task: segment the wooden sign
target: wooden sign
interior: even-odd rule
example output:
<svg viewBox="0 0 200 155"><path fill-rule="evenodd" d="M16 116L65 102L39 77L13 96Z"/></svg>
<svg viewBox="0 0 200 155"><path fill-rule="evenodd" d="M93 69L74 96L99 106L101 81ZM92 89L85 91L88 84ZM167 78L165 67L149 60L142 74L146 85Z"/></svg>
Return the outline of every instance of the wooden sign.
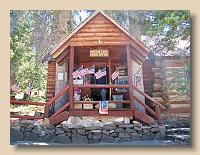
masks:
<svg viewBox="0 0 200 155"><path fill-rule="evenodd" d="M90 50L90 57L109 57L109 50L97 49L95 50Z"/></svg>

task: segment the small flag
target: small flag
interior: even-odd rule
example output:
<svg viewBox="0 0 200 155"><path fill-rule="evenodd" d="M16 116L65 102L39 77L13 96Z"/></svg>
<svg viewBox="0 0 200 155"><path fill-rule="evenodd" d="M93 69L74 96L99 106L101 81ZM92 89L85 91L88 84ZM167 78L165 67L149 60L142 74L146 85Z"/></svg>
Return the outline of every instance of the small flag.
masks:
<svg viewBox="0 0 200 155"><path fill-rule="evenodd" d="M101 70L100 70L97 72L95 74L96 79L98 79L106 75L107 74L106 69L106 67L105 67Z"/></svg>
<svg viewBox="0 0 200 155"><path fill-rule="evenodd" d="M77 70L72 73L74 79L75 78L79 78L77 77L81 76L81 70L83 70L83 64L82 66L77 69Z"/></svg>
<svg viewBox="0 0 200 155"><path fill-rule="evenodd" d="M26 94L30 95L30 92L32 87L32 83L31 83L26 92Z"/></svg>
<svg viewBox="0 0 200 155"><path fill-rule="evenodd" d="M111 76L112 80L115 80L119 75L119 67Z"/></svg>
<svg viewBox="0 0 200 155"><path fill-rule="evenodd" d="M16 91L16 93L19 89L19 82L16 82L13 86L12 84L11 90L12 88L12 91Z"/></svg>
<svg viewBox="0 0 200 155"><path fill-rule="evenodd" d="M80 71L82 76L83 76L87 74L91 74L95 73L95 66L93 65L89 67Z"/></svg>

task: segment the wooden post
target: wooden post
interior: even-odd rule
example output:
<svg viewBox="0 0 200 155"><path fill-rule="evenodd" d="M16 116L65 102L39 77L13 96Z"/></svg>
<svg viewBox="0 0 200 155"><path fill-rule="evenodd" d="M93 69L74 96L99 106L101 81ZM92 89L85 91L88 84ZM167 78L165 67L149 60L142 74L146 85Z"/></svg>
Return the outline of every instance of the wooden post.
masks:
<svg viewBox="0 0 200 155"><path fill-rule="evenodd" d="M161 126L162 126L161 116L160 113L160 109L158 105L155 105L156 116L157 116L158 121L158 125Z"/></svg>
<svg viewBox="0 0 200 155"><path fill-rule="evenodd" d="M110 58L109 61L109 84L111 84L111 67ZM109 100L111 100L111 98L112 92L111 94L112 90L111 89L113 88L110 88L109 91Z"/></svg>
<svg viewBox="0 0 200 155"><path fill-rule="evenodd" d="M128 45L126 46L127 60L128 74L128 79L129 89L130 103L130 108L133 109L134 109L134 100L133 93L133 89L132 84L133 86L132 79L132 75L131 62L130 49L130 45Z"/></svg>
<svg viewBox="0 0 200 155"><path fill-rule="evenodd" d="M74 69L74 47L72 46L70 46L70 66L69 81L69 87L70 85L69 92L69 97L70 105L70 109L74 109L73 98L73 78L72 74Z"/></svg>

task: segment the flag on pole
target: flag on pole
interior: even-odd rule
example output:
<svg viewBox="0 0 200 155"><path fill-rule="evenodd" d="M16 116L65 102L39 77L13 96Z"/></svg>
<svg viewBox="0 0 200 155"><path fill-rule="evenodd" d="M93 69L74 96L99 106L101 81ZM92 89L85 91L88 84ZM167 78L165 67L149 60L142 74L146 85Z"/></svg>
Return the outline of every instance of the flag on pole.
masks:
<svg viewBox="0 0 200 155"><path fill-rule="evenodd" d="M74 79L75 78L79 78L77 77L81 76L81 70L83 70L83 66L84 65L80 66L77 70L72 73Z"/></svg>
<svg viewBox="0 0 200 155"><path fill-rule="evenodd" d="M115 69L115 71L111 76L112 80L115 80L119 75L119 69L118 67L116 71Z"/></svg>
<svg viewBox="0 0 200 155"><path fill-rule="evenodd" d="M83 76L87 74L91 74L95 73L95 66L93 65L89 67L80 71L82 76Z"/></svg>
<svg viewBox="0 0 200 155"><path fill-rule="evenodd" d="M16 93L19 89L19 82L16 82L13 86L12 84L11 90L12 88L12 91L16 91Z"/></svg>
<svg viewBox="0 0 200 155"><path fill-rule="evenodd" d="M32 89L32 83L30 83L30 85L27 90L26 93L26 94L30 95L31 87Z"/></svg>
<svg viewBox="0 0 200 155"><path fill-rule="evenodd" d="M98 79L106 75L107 74L106 69L106 67L104 67L104 68L95 73L96 80L97 79Z"/></svg>

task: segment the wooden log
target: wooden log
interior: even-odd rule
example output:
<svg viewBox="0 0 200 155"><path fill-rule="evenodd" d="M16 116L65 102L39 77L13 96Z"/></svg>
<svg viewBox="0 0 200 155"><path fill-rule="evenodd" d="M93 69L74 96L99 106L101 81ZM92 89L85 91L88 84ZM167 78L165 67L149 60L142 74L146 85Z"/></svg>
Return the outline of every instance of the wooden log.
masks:
<svg viewBox="0 0 200 155"><path fill-rule="evenodd" d="M22 115L10 115L10 118L16 118L29 119L43 119L43 116L36 116Z"/></svg>
<svg viewBox="0 0 200 155"><path fill-rule="evenodd" d="M160 109L158 105L155 105L156 117L157 117L158 125L161 126L162 126L161 116L160 113Z"/></svg>
<svg viewBox="0 0 200 155"><path fill-rule="evenodd" d="M153 86L153 90L160 90L164 87L160 84L154 84Z"/></svg>
<svg viewBox="0 0 200 155"><path fill-rule="evenodd" d="M123 34L121 33L111 33L113 32L107 33L109 32L105 33L80 33L80 32L76 34L72 37L75 38L81 38L96 37L119 37Z"/></svg>

